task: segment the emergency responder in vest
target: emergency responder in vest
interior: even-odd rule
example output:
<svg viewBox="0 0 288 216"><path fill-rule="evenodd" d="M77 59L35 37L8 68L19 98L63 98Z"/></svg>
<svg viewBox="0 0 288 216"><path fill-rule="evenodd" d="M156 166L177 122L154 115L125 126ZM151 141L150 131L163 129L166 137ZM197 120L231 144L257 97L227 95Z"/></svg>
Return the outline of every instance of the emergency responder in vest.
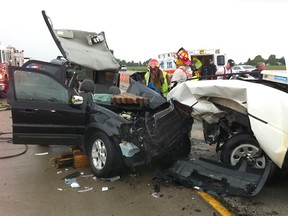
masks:
<svg viewBox="0 0 288 216"><path fill-rule="evenodd" d="M145 79L146 85L150 88L154 90L166 98L169 90L169 88L171 81L170 77L165 71L161 71L159 67L159 62L155 59L151 59L148 63L148 71L145 75Z"/></svg>

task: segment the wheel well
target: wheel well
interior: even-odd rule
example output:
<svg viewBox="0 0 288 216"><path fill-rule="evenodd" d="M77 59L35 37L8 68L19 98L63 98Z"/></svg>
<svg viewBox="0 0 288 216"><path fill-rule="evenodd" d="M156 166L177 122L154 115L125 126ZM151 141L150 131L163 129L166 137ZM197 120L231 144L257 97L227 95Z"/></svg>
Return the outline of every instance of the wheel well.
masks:
<svg viewBox="0 0 288 216"><path fill-rule="evenodd" d="M87 129L85 133L84 139L83 148L86 154L88 151L89 145L89 141L92 136L97 132L101 132L107 135L107 136L112 142L116 147L116 143L120 143L120 141L119 137L115 136L109 136L105 131L95 127L91 127Z"/></svg>

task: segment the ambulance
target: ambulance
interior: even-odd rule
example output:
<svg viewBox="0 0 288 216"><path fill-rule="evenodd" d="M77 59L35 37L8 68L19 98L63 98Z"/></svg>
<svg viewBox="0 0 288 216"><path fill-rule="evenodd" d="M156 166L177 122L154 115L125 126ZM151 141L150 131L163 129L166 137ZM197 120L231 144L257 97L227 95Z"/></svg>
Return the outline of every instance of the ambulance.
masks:
<svg viewBox="0 0 288 216"><path fill-rule="evenodd" d="M24 62L24 50L20 51L11 46L7 46L3 45L0 44L0 97L6 97L8 85L8 67L9 65L16 66L22 66L22 65Z"/></svg>
<svg viewBox="0 0 288 216"><path fill-rule="evenodd" d="M199 70L200 74L203 69L209 65L209 60L212 59L217 68L217 69L222 66L224 66L227 60L227 56L218 49L200 49L196 50L187 50L190 56L191 60L194 60L195 62L196 69ZM169 73L171 77L176 69L176 66L175 61L176 63L176 58L175 56L176 52L170 52L168 53L158 54L158 59L160 63L160 69Z"/></svg>

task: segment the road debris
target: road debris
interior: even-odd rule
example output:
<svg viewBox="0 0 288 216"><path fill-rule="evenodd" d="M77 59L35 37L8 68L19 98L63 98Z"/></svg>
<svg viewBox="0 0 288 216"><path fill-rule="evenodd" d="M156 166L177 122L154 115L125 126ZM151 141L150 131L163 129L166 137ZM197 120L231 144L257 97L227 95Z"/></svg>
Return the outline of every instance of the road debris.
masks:
<svg viewBox="0 0 288 216"><path fill-rule="evenodd" d="M40 156L47 155L50 153L48 152L44 152L42 153L35 153L36 156Z"/></svg>
<svg viewBox="0 0 288 216"><path fill-rule="evenodd" d="M62 178L62 180L65 179L70 179L75 178L80 176L80 172L76 171L76 172L70 174L65 176L65 177Z"/></svg>
<svg viewBox="0 0 288 216"><path fill-rule="evenodd" d="M103 180L112 182L116 181L120 179L120 176L114 176L116 177L106 178L100 178Z"/></svg>
<svg viewBox="0 0 288 216"><path fill-rule="evenodd" d="M151 195L155 198L159 198L159 194L156 192L152 192Z"/></svg>
<svg viewBox="0 0 288 216"><path fill-rule="evenodd" d="M107 187L102 187L102 191L108 191L109 188Z"/></svg>
<svg viewBox="0 0 288 216"><path fill-rule="evenodd" d="M87 192L93 190L93 187L85 187L85 189L77 191L80 193L85 192Z"/></svg>
<svg viewBox="0 0 288 216"><path fill-rule="evenodd" d="M65 184L69 185L71 188L80 188L80 186L78 182L77 183L76 178L68 178L70 179L65 179Z"/></svg>

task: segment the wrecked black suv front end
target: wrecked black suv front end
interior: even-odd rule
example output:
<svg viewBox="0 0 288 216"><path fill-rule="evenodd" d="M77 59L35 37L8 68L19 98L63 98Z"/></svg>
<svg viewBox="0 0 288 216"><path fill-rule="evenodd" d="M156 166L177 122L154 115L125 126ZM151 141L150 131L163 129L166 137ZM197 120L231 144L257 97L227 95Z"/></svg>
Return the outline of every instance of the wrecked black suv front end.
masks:
<svg viewBox="0 0 288 216"><path fill-rule="evenodd" d="M179 109L180 104L175 101L171 101L171 104L166 108L160 111L158 110L145 113L145 116L140 116L133 121L133 123L121 125L122 145L124 146L120 146L123 153L123 147L126 148L124 143L135 146L131 149L131 153L123 154L125 163L126 161L131 167L139 163L149 163L154 159L160 159L165 156L168 155L175 159L189 155L191 147L189 134L192 128L193 119L188 113L184 112Z"/></svg>
<svg viewBox="0 0 288 216"><path fill-rule="evenodd" d="M191 149L190 137L189 136L192 127L193 119L190 114L191 112L190 108L175 101L168 102L155 92L144 85L133 81L127 92L112 96L106 104L95 102L96 106L92 110L91 116L93 116L94 121L99 121L99 113L105 113L106 119L103 124L99 129L108 136L109 140L100 145L106 145L102 149L96 145L94 153L90 146L97 141L91 141L87 146L87 141L85 144L91 159L92 169L97 176L111 176L112 174L117 174L122 170L119 167L113 168L122 163L126 166L131 167L146 164L158 159L169 158L170 163L175 161L181 157L188 156ZM100 151L105 152L102 158ZM93 138L93 133L88 135ZM102 167L96 167L102 163ZM145 104L140 102L145 100ZM110 130L107 125L111 125ZM130 101L134 100L135 104ZM110 171L103 172L107 169Z"/></svg>

